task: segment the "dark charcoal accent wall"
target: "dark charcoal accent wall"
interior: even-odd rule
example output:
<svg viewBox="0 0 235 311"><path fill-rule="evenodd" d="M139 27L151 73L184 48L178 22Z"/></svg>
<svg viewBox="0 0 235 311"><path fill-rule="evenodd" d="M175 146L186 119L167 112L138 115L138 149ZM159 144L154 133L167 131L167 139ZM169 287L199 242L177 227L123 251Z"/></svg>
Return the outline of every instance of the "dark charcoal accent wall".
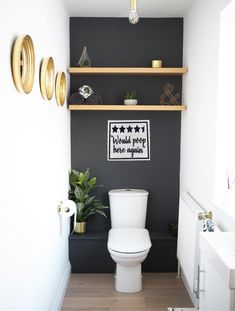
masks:
<svg viewBox="0 0 235 311"><path fill-rule="evenodd" d="M89 166L93 175L97 177L99 182L106 186L97 189L97 196L108 203L108 190L115 188L141 188L149 191L149 196L146 226L152 234L160 231L165 233L168 229L168 223L177 223L178 213L179 183L180 139L181 112L160 112L88 111L72 111L71 116L71 140L72 152L71 156L72 168L83 170ZM179 18L175 19L141 19L137 25L131 25L126 18L113 19L109 18L71 18L70 29L71 66L75 66L80 57L83 46L86 45L92 62L92 66L99 67L111 66L144 67L151 66L151 59L162 59L165 67L182 67L182 50L183 20ZM178 76L85 76L71 75L71 93L76 91L82 84L87 84L100 94L105 104L122 104L125 92L133 89L137 91L139 103L144 104L157 104L164 84L169 82L174 84L176 91L181 93L182 78ZM151 161L107 162L107 120L145 120L150 120L151 157ZM106 220L101 216L97 215L88 221L88 232L103 231L108 231L110 227L109 216ZM148 268L146 260L145 271L151 271L154 259L157 255L153 244L151 262ZM171 259L175 268L176 261L175 257ZM165 243L165 254L169 244ZM159 249L164 249L164 241L162 245Z"/></svg>
<svg viewBox="0 0 235 311"><path fill-rule="evenodd" d="M180 112L106 112L98 111L87 112L73 111L72 116L72 167L80 169L90 167L91 171L105 187L99 188L99 194L105 202L108 202L107 190L118 188L135 188L146 189L149 193L147 216L147 228L153 231L167 231L169 223L177 221L178 205L179 179L179 158ZM119 162L107 161L107 119L113 120L150 119L151 161L127 161ZM90 231L103 230L104 222L102 216L97 216L97 222L90 227ZM107 230L109 227L109 222L105 224Z"/></svg>
<svg viewBox="0 0 235 311"><path fill-rule="evenodd" d="M162 59L164 67L182 67L182 60L183 20L179 18L175 19L145 19L141 18L138 24L134 25L130 24L127 18L71 18L70 23L70 58L71 66L76 66L82 52L83 47L87 46L88 53L91 59L93 67L150 67L152 59ZM71 77L71 93L75 92L78 88L84 84L90 85L96 92L100 94L105 104L122 104L125 93L129 90L136 90L140 104L154 104L159 102L159 97L162 93L163 85L169 82L174 84L176 92L181 92L181 77L175 76L127 76L123 75L119 76L77 76Z"/></svg>

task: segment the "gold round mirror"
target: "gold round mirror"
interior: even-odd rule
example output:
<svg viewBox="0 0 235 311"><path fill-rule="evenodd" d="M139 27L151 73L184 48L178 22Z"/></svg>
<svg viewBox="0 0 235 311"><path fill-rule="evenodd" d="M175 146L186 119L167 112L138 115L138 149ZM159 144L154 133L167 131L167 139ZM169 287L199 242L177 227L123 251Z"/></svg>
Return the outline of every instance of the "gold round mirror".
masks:
<svg viewBox="0 0 235 311"><path fill-rule="evenodd" d="M57 74L56 81L56 89L55 87L56 99L57 103L59 106L63 106L65 101L66 95L66 79L65 74L64 72L60 72Z"/></svg>
<svg viewBox="0 0 235 311"><path fill-rule="evenodd" d="M51 100L54 90L54 61L52 57L50 57L45 59L44 59L42 63L40 75L40 85L42 97L46 100Z"/></svg>
<svg viewBox="0 0 235 311"><path fill-rule="evenodd" d="M18 91L22 93L28 93L32 90L34 82L35 70L35 56L33 42L29 35L24 35L17 38L15 42L13 47L12 60L12 71L14 83Z"/></svg>

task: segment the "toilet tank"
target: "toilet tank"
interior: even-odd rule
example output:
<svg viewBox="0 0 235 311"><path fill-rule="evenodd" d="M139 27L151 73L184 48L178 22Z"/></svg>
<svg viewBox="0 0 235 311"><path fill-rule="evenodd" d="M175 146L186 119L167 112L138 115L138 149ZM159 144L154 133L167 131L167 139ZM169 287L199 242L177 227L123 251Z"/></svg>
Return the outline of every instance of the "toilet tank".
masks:
<svg viewBox="0 0 235 311"><path fill-rule="evenodd" d="M147 206L148 192L144 190L138 189L115 189L109 191L110 208L111 220L111 224L112 228L145 228Z"/></svg>

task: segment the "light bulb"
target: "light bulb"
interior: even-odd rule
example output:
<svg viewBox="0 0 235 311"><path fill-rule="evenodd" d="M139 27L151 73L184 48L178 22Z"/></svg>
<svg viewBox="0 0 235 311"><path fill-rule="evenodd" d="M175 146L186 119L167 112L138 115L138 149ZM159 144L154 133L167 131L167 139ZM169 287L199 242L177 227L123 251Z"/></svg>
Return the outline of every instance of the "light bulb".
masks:
<svg viewBox="0 0 235 311"><path fill-rule="evenodd" d="M131 24L135 24L138 23L139 19L139 17L137 13L137 0L132 0L130 1L131 5L131 8L129 16L129 20Z"/></svg>
<svg viewBox="0 0 235 311"><path fill-rule="evenodd" d="M131 9L129 16L129 20L131 24L134 24L138 23L139 19L139 17L137 13L137 10L135 9Z"/></svg>

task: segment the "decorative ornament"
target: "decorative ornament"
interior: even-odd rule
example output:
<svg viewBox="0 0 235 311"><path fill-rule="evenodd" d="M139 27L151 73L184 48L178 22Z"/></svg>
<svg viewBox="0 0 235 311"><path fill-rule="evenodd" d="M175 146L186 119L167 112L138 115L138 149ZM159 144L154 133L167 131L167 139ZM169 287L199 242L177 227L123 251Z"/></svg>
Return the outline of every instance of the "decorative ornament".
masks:
<svg viewBox="0 0 235 311"><path fill-rule="evenodd" d="M80 67L91 67L91 61L87 52L87 50L86 46L84 46L83 51L79 60L77 64Z"/></svg>
<svg viewBox="0 0 235 311"><path fill-rule="evenodd" d="M17 38L14 44L12 56L12 71L14 83L18 91L22 93L30 93L33 87L35 74L35 55L33 41L29 35L24 35Z"/></svg>
<svg viewBox="0 0 235 311"><path fill-rule="evenodd" d="M110 161L150 161L150 120L108 120L107 151L107 160Z"/></svg>
<svg viewBox="0 0 235 311"><path fill-rule="evenodd" d="M56 81L56 87L55 91L56 95L56 101L59 106L63 106L65 101L66 95L66 79L65 74L64 72L60 72L57 74Z"/></svg>
<svg viewBox="0 0 235 311"><path fill-rule="evenodd" d="M152 60L152 68L161 68L162 66L162 60Z"/></svg>
<svg viewBox="0 0 235 311"><path fill-rule="evenodd" d="M87 105L95 105L102 104L102 100L99 94L95 93L94 93L86 99L85 102Z"/></svg>
<svg viewBox="0 0 235 311"><path fill-rule="evenodd" d="M80 95L81 95L86 99L94 93L91 87L87 85L83 85L83 86L78 89L80 90L78 90Z"/></svg>
<svg viewBox="0 0 235 311"><path fill-rule="evenodd" d="M73 105L80 105L85 103L85 99L84 98L80 93L76 92L74 93L70 96L70 104Z"/></svg>
<svg viewBox="0 0 235 311"><path fill-rule="evenodd" d="M166 84L165 84L163 88L164 92L163 93L160 97L159 99L160 105L180 105L177 101L178 98L180 98L180 94L178 93L177 93L174 95L173 96L174 86L172 84L168 83Z"/></svg>
<svg viewBox="0 0 235 311"><path fill-rule="evenodd" d="M78 92L73 93L70 98L70 103L71 105L75 104L79 105L80 104L95 105L102 104L102 100L99 94L94 92L90 86L88 85L84 85L78 89Z"/></svg>
<svg viewBox="0 0 235 311"><path fill-rule="evenodd" d="M42 97L46 100L51 100L54 90L54 61L52 57L48 57L50 58L45 58L42 63L40 75L40 85Z"/></svg>

